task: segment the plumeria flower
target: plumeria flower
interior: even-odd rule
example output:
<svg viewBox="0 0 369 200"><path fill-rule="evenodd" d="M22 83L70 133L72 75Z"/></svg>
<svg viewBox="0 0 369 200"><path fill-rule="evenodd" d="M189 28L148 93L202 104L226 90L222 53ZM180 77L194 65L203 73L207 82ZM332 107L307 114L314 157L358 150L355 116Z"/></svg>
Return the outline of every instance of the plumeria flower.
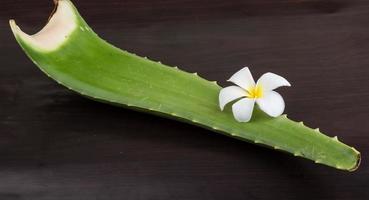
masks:
<svg viewBox="0 0 369 200"><path fill-rule="evenodd" d="M232 82L238 86L231 86L224 88L220 91L219 97L219 101L220 109L223 110L226 104L238 99L232 106L232 111L234 116L237 121L242 122L246 122L250 121L252 115L255 102L256 102L260 109L269 115L269 116L276 117L282 114L284 110L285 106L284 100L281 95L273 90L279 87L284 86L291 86L289 82L284 78L278 75L269 72L262 75L256 83L255 82L248 67L244 67L244 68L234 74L228 81Z"/></svg>

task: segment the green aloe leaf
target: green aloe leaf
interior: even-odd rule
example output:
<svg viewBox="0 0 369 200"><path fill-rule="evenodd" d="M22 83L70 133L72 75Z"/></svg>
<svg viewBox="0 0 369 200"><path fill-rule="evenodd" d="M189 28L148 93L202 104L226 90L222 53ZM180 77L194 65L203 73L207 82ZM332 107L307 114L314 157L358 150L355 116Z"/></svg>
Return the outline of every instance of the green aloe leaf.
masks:
<svg viewBox="0 0 369 200"><path fill-rule="evenodd" d="M221 113L218 103L218 95L221 87L214 82L207 81L196 74L185 72L176 68L167 66L116 48L97 36L79 14L77 10L69 0L58 0L56 4L56 10L46 26L37 34L30 36L21 31L14 21L10 19L10 24L17 41L32 61L44 72L59 83L80 94L95 100L156 114L193 124L232 137L291 153L293 155L303 157L328 166L343 170L353 171L358 168L360 160L360 153L353 148L339 141L334 137L329 137L323 134L317 129L312 129L291 120L285 115L275 118L268 117L258 109L255 109L252 120L248 123L239 123L233 117L229 107Z"/></svg>

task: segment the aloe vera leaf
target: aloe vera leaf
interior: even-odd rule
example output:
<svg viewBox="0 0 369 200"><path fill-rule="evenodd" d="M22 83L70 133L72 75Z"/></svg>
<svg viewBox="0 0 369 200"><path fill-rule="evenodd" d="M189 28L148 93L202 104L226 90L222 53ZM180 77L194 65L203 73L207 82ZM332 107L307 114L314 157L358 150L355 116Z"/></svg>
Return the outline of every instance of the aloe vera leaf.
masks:
<svg viewBox="0 0 369 200"><path fill-rule="evenodd" d="M217 83L208 81L200 77L195 73L188 73L174 67L167 66L116 48L100 38L92 30L79 14L77 10L69 0L55 1L56 9L46 26L38 33L32 36L26 34L16 25L14 20L10 20L11 27L17 41L32 61L45 73L57 82L78 93L92 99L159 115L193 124L232 137L290 153L295 156L303 157L322 164L343 170L353 171L358 168L360 161L360 153L352 147L341 142L335 137L330 137L323 134L317 129L308 128L301 122L294 122L285 115L275 118L268 117L256 107L251 122L247 123L239 123L233 117L229 106L221 113L218 103L218 95L221 88Z"/></svg>

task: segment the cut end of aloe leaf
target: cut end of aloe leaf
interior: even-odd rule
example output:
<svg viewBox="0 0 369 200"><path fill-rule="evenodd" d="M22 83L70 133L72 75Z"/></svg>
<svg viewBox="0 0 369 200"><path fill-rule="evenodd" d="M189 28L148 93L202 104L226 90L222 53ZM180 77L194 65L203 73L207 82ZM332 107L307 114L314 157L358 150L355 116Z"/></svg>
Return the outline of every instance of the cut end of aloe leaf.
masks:
<svg viewBox="0 0 369 200"><path fill-rule="evenodd" d="M16 23L13 19L9 21L12 30L15 36L21 38L23 42L27 43L27 44L32 46L36 49L43 51L52 51L60 47L68 38L77 27L77 17L75 14L73 5L70 1L64 0L55 1L55 9L50 17L48 22L38 33L31 35L25 33L18 27Z"/></svg>
<svg viewBox="0 0 369 200"><path fill-rule="evenodd" d="M219 109L218 98L221 87L200 77L195 73L184 72L176 67L172 67L120 50L97 36L86 23L70 0L55 0L56 7L47 24L38 33L31 35L24 33L13 20L8 21L17 41L31 60L45 73L57 82L82 95L95 100L158 115L196 125L228 136L260 145L287 152L295 156L302 157L327 166L342 170L353 171L359 167L360 161L360 153L352 147L322 133L317 129L311 129L303 124L288 119L286 115L274 118L269 117L257 108L254 111L254 115L249 123L240 123L235 120L229 107L225 108L223 112Z"/></svg>

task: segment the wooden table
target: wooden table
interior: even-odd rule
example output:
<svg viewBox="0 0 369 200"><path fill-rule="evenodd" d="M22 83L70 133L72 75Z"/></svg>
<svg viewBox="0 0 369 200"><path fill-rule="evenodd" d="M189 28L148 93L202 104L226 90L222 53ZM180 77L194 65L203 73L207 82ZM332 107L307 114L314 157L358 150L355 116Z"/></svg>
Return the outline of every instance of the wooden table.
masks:
<svg viewBox="0 0 369 200"><path fill-rule="evenodd" d="M9 18L15 18L20 26L28 33L34 33L43 26L53 6L51 0L1 0L0 7L0 199L9 200L29 199L34 200L93 200L168 199L175 200L291 199L369 199L369 168L368 164L369 136L369 1L361 0L171 0L80 0L75 2L81 13L99 35L119 47L167 64L180 66L184 71L195 72L210 80L218 80L223 87L229 84L224 81L243 66L249 66L256 77L268 71L283 75L292 83L293 87L280 89L286 101L286 113L295 120L302 120L311 127L318 127L330 136L337 136L346 143L356 147L362 154L362 165L357 171L350 173L315 164L309 161L233 139L203 129L178 122L99 103L83 98L64 88L45 76L24 54L13 38L7 23Z"/></svg>

